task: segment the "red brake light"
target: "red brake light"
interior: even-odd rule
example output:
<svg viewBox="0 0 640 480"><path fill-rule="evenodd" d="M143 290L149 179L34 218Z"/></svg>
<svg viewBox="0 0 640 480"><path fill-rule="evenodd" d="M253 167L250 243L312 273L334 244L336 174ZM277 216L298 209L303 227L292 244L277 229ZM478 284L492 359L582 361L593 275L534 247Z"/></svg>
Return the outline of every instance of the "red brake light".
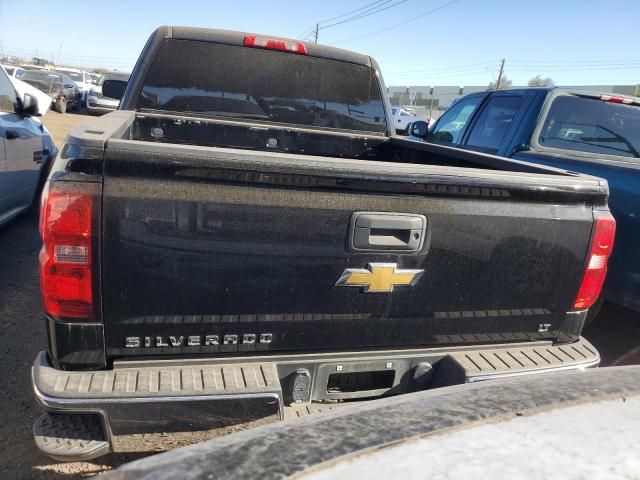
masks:
<svg viewBox="0 0 640 480"><path fill-rule="evenodd" d="M612 96L608 95L600 95L600 100L609 102L614 103L627 104L631 104L635 103L633 99L621 97Z"/></svg>
<svg viewBox="0 0 640 480"><path fill-rule="evenodd" d="M267 37L255 35L247 35L244 39L244 45L246 46L267 49L282 51L306 55L307 53L306 46L301 42L286 39Z"/></svg>
<svg viewBox="0 0 640 480"><path fill-rule="evenodd" d="M96 257L94 250L94 226L98 217L96 199L99 186L95 184L82 184L74 182L57 182L47 186L43 192L40 216L40 232L43 243L39 256L41 291L45 312L53 317L91 320L97 317L97 305L94 296L94 281L96 277Z"/></svg>
<svg viewBox="0 0 640 480"><path fill-rule="evenodd" d="M574 309L581 310L589 308L599 298L606 275L607 269L607 263L613 248L616 226L615 220L611 214L607 213L596 217L594 233L591 240L591 244L586 266L580 287L574 303Z"/></svg>

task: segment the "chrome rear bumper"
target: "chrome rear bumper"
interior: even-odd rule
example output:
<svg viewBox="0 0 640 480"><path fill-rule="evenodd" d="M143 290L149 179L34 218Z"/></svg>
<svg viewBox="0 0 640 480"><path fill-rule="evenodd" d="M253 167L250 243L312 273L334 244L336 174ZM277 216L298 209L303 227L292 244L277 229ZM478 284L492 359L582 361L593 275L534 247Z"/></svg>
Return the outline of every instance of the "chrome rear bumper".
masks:
<svg viewBox="0 0 640 480"><path fill-rule="evenodd" d="M103 454L105 450L119 452L165 450L197 442L233 431L284 419L303 416L336 407L336 401L411 392L422 389L500 378L595 367L600 361L599 353L588 341L582 339L570 345L554 346L549 343L493 345L482 348L432 349L252 357L250 364L247 358L137 361L117 363L111 371L61 371L50 366L45 351L39 354L32 369L33 390L38 401L50 415L46 419L47 430L33 428L37 443L44 452L61 459L91 458L78 454L77 447L66 457L64 451L50 452L46 440L53 435L65 437L64 430L56 431L56 422L66 415L93 415L102 428L102 437L88 439L94 441L93 453ZM336 372L359 374L392 370L392 383L372 389L334 391L328 387L329 377ZM307 373L310 381L306 401L285 409L285 404L291 404L292 377L302 370ZM427 365L428 381L417 381L416 370ZM95 441L102 442L100 449L95 447Z"/></svg>

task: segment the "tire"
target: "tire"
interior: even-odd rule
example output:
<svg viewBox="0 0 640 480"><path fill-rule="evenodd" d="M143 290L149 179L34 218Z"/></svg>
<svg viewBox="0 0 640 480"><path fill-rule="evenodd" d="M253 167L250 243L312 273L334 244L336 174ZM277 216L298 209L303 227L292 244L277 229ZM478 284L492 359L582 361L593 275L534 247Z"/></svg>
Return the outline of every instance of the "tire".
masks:
<svg viewBox="0 0 640 480"><path fill-rule="evenodd" d="M55 110L59 113L63 114L66 113L67 107L67 102L65 97L61 97L55 100Z"/></svg>

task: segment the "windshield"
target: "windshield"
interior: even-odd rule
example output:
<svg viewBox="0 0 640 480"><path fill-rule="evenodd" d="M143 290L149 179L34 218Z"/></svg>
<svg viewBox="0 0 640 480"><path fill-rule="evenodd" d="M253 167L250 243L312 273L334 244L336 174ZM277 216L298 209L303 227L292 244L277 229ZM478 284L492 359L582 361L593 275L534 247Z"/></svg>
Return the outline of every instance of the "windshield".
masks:
<svg viewBox="0 0 640 480"><path fill-rule="evenodd" d="M279 123L349 130L384 132L386 127L383 103L375 73L370 67L344 62L282 52L184 40L170 40L165 42L146 78L137 103L137 108L263 120Z"/></svg>
<svg viewBox="0 0 640 480"><path fill-rule="evenodd" d="M70 77L75 81L73 82L83 82L83 78L81 73L68 71L62 71L64 72L59 72L66 75Z"/></svg>
<svg viewBox="0 0 640 480"><path fill-rule="evenodd" d="M59 82L62 77L58 74L52 73L44 71L35 71L25 71L20 78L21 80L26 81L32 80L37 81L42 81Z"/></svg>
<svg viewBox="0 0 640 480"><path fill-rule="evenodd" d="M553 102L546 118L538 140L541 146L592 153L636 158L640 158L640 106L606 102L599 99L566 95L557 97Z"/></svg>
<svg viewBox="0 0 640 480"><path fill-rule="evenodd" d="M102 86L105 80L111 80L128 81L130 75L127 73L122 73L119 72L115 73L106 73L101 76L97 84L97 85Z"/></svg>

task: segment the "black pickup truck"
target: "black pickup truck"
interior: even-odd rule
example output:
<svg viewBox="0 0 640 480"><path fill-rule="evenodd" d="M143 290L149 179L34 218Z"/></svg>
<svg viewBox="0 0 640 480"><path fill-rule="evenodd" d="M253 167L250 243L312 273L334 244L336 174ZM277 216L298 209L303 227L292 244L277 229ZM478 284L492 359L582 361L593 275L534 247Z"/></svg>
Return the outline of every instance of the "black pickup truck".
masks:
<svg viewBox="0 0 640 480"><path fill-rule="evenodd" d="M35 441L44 452L60 460L88 459L113 451L144 451L175 447L248 426L340 407L348 402L494 378L597 366L600 355L580 334L589 307L599 295L616 226L607 208L608 187L605 180L511 159L395 137L390 106L378 66L371 57L314 44L235 32L162 26L151 37L136 64L118 110L71 132L54 164L42 197L40 275L50 346L35 359L32 372L34 393L46 412L34 424ZM104 82L105 95L118 97L117 85Z"/></svg>

